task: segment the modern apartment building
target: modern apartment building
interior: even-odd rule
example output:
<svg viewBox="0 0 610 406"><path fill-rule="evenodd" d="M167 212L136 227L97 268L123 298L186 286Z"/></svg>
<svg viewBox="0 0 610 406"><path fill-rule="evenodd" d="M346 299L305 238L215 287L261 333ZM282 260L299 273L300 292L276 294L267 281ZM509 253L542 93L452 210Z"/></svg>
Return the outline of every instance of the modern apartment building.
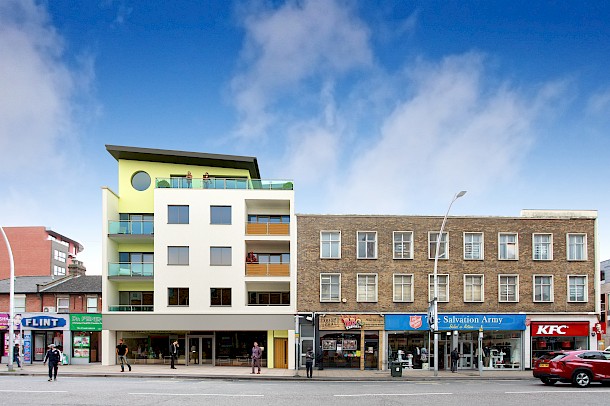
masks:
<svg viewBox="0 0 610 406"><path fill-rule="evenodd" d="M102 364L115 364L114 349L119 339L124 339L136 363L168 363L170 342L179 341L179 364L191 366L204 364L246 366L254 340L263 348L263 365L272 368L293 368L295 355L296 265L296 223L294 213L293 182L261 180L257 158L107 145L107 150L118 162L118 192L103 187L103 350Z"/></svg>
<svg viewBox="0 0 610 406"><path fill-rule="evenodd" d="M478 352L482 355L485 369L501 368L522 369L530 367L533 359L550 350L585 348L597 349L597 335L595 331L600 313L598 260L596 256L596 211L557 211L523 210L519 217L449 217L440 242L438 268L438 288L439 364L441 369L449 366L448 358L453 347L458 349L462 355L459 368L478 368ZM411 368L431 368L433 359L428 311L434 294L433 271L437 240L443 217L363 215L298 215L298 301L302 346L314 346L326 367L386 369L389 361L398 361Z"/></svg>

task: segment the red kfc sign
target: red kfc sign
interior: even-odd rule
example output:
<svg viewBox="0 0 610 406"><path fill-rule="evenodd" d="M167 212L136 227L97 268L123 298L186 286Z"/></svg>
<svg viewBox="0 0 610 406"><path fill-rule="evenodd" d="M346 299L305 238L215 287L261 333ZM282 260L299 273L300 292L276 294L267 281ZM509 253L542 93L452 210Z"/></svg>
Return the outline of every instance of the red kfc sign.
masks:
<svg viewBox="0 0 610 406"><path fill-rule="evenodd" d="M564 336L568 337L577 336L589 336L589 322L531 322L531 336Z"/></svg>

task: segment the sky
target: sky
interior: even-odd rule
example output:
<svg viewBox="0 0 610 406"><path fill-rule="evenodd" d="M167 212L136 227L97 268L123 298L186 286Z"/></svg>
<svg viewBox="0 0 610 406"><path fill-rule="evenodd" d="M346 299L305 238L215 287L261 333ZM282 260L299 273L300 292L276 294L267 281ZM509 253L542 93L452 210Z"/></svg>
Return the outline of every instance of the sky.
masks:
<svg viewBox="0 0 610 406"><path fill-rule="evenodd" d="M262 178L294 180L296 213L443 215L456 191L469 191L451 207L451 215L486 216L519 216L521 209L598 210L599 261L610 258L610 198L608 153L610 149L610 1L467 1L351 0L249 1L1 0L0 13L0 226L43 225L85 245L81 256L90 274L101 274L102 185L117 191L117 162L105 151L106 144L258 157Z"/></svg>

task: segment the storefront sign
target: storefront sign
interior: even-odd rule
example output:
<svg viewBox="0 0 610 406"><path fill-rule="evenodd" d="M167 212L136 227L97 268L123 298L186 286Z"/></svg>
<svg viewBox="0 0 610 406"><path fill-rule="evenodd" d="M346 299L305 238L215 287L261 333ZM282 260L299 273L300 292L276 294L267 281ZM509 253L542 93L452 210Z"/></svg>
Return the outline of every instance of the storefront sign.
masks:
<svg viewBox="0 0 610 406"><path fill-rule="evenodd" d="M70 331L102 331L102 314L70 314Z"/></svg>
<svg viewBox="0 0 610 406"><path fill-rule="evenodd" d="M448 330L473 331L482 328L486 331L499 330L525 330L525 315L519 314L439 314L439 330ZM395 331L412 330L429 330L428 316L424 314L387 314L385 317L385 330Z"/></svg>
<svg viewBox="0 0 610 406"><path fill-rule="evenodd" d="M375 330L384 330L384 321L382 315L327 315L319 317L319 326L320 330L350 330L354 329Z"/></svg>
<svg viewBox="0 0 610 406"><path fill-rule="evenodd" d="M6 313L0 313L0 331L4 330L8 330L8 326L9 320L10 315Z"/></svg>
<svg viewBox="0 0 610 406"><path fill-rule="evenodd" d="M589 322L531 322L531 336L564 336L568 337L579 336L588 336L589 332Z"/></svg>
<svg viewBox="0 0 610 406"><path fill-rule="evenodd" d="M47 316L35 316L33 317L24 317L21 322L23 327L30 329L51 329L58 328L66 326L66 319L62 318Z"/></svg>

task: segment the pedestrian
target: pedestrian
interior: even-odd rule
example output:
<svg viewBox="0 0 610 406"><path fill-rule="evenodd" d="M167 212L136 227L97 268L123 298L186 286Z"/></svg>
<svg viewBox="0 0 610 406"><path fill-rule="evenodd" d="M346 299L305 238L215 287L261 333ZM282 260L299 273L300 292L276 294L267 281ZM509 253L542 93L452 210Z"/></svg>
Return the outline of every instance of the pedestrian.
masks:
<svg viewBox="0 0 610 406"><path fill-rule="evenodd" d="M187 188L192 188L192 175L190 171L188 171L186 177L187 184Z"/></svg>
<svg viewBox="0 0 610 406"><path fill-rule="evenodd" d="M48 349L42 364L46 365L48 361L48 373L49 377L48 381L57 380L58 367L60 362L61 354L57 349L54 344L49 344Z"/></svg>
<svg viewBox="0 0 610 406"><path fill-rule="evenodd" d="M20 346L17 342L14 346L13 353L13 362L16 362L18 367L21 368L20 350Z"/></svg>
<svg viewBox="0 0 610 406"><path fill-rule="evenodd" d="M457 372L457 365L459 358L459 354L456 347L450 354L451 362L451 372Z"/></svg>
<svg viewBox="0 0 610 406"><path fill-rule="evenodd" d="M490 351L491 353L490 347L486 345L483 350L484 362L484 367L489 367L490 365Z"/></svg>
<svg viewBox="0 0 610 406"><path fill-rule="evenodd" d="M255 368L259 369L258 370L258 374L262 373L261 372L261 361L262 351L257 342L255 341L253 345L251 357L252 359L252 370L251 374L255 374Z"/></svg>
<svg viewBox="0 0 610 406"><path fill-rule="evenodd" d="M121 372L124 372L124 366L126 363L130 371L132 370L131 366L128 361L127 356L129 350L128 346L124 343L123 339L119 339L119 343L116 347L116 354L120 363L121 367Z"/></svg>
<svg viewBox="0 0 610 406"><path fill-rule="evenodd" d="M179 345L177 340L174 340L170 347L171 365L171 369L177 369L175 366L175 362L177 359L178 355L178 351Z"/></svg>
<svg viewBox="0 0 610 406"><path fill-rule="evenodd" d="M321 370L323 370L323 350L321 346L319 346L319 348L318 352L316 356L316 364L318 368L316 369Z"/></svg>
<svg viewBox="0 0 610 406"><path fill-rule="evenodd" d="M313 350L311 347L307 349L306 356L306 369L308 379L313 377L313 367L314 355Z"/></svg>

